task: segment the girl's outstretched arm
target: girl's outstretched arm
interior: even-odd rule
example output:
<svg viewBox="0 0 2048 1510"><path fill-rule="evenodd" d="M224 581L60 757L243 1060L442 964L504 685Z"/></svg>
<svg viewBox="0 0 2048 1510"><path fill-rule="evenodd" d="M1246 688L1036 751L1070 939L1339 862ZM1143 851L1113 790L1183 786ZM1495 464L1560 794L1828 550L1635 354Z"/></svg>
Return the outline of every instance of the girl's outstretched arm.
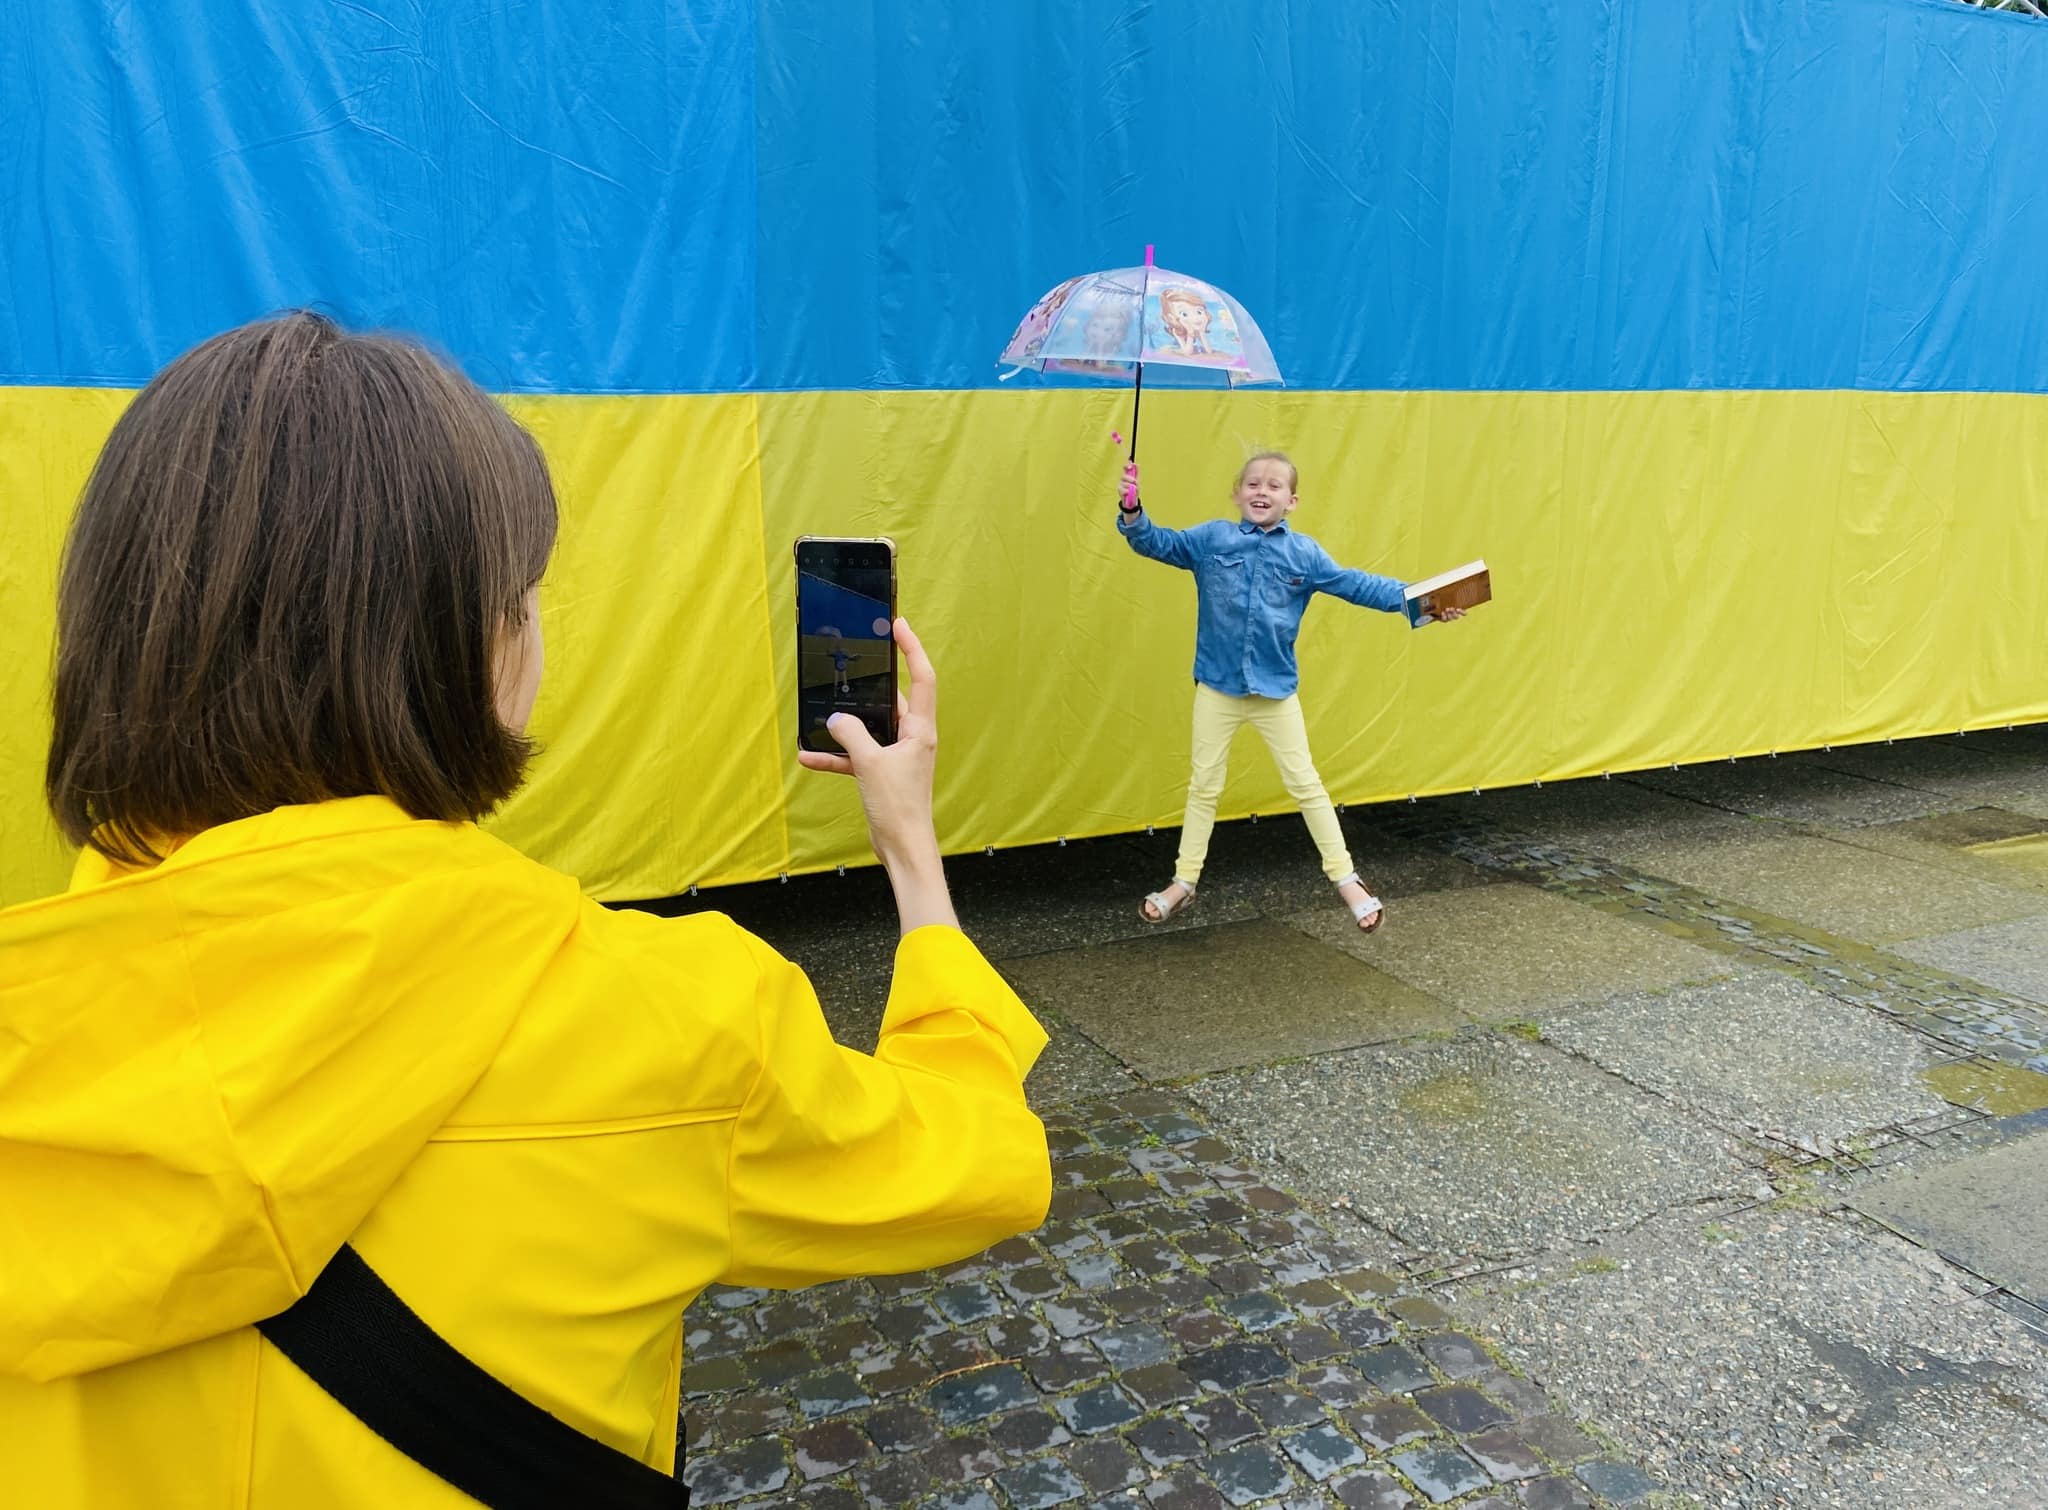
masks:
<svg viewBox="0 0 2048 1510"><path fill-rule="evenodd" d="M1194 570L1204 553L1203 528L1181 531L1156 525L1143 511L1137 488L1137 466L1133 464L1125 469L1117 526L1135 552L1142 556L1184 569Z"/></svg>
<svg viewBox="0 0 2048 1510"><path fill-rule="evenodd" d="M1311 588L1357 605L1387 612L1398 612L1403 609L1405 584L1399 580L1340 566L1319 547L1310 582Z"/></svg>

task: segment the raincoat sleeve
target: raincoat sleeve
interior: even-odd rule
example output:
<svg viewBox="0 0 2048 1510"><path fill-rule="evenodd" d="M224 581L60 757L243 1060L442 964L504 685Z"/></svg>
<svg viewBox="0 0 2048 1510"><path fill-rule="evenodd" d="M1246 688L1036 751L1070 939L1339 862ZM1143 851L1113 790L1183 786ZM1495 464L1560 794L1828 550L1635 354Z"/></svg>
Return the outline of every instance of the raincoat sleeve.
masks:
<svg viewBox="0 0 2048 1510"><path fill-rule="evenodd" d="M1146 513L1140 512L1133 521L1119 516L1117 527L1137 554L1179 568L1193 570L1206 553L1203 528L1180 531L1156 525Z"/></svg>
<svg viewBox="0 0 2048 1510"><path fill-rule="evenodd" d="M1044 1221L1052 1187L1044 1126L1025 1102L1021 1083L1048 1039L1031 1014L962 932L929 926L902 939L877 1049L871 1057L834 1043L807 977L765 945L749 937L758 970L759 1071L734 1123L729 1184L732 1247L726 1282L786 1288L856 1274L906 1272L964 1257Z"/></svg>
<svg viewBox="0 0 2048 1510"><path fill-rule="evenodd" d="M1340 566L1318 545L1309 577L1310 586L1316 591L1328 594L1359 606L1390 612L1400 611L1404 605L1405 584L1398 580Z"/></svg>

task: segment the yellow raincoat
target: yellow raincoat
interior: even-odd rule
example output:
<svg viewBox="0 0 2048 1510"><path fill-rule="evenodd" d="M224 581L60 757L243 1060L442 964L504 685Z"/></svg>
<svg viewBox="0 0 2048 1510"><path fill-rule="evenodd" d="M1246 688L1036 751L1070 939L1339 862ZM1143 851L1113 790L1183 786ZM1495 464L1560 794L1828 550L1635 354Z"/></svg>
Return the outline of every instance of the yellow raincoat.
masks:
<svg viewBox="0 0 2048 1510"><path fill-rule="evenodd" d="M876 1055L836 1047L801 972L727 919L614 913L474 826L414 821L381 797L282 809L199 834L154 869L122 874L88 850L68 894L0 912L0 1506L39 1510L469 1505L357 1423L251 1329L298 1297L345 1240L460 1351L569 1423L656 1466L673 1464L683 1307L711 1281L791 1286L857 1273L914 1270L969 1253L1042 1220L1051 1189L1045 1134L1020 1092L1045 1034L960 932L928 927L903 940Z"/></svg>

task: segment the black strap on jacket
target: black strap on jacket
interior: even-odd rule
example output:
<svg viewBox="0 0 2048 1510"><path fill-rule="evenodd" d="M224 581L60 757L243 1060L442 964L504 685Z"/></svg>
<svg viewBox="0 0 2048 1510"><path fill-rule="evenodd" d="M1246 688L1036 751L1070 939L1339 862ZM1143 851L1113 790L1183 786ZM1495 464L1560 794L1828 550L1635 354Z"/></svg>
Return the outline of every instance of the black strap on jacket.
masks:
<svg viewBox="0 0 2048 1510"><path fill-rule="evenodd" d="M343 1246L297 1303L257 1325L261 1334L371 1431L448 1483L494 1510L558 1510L570 1506L603 1510L675 1510L689 1503L684 1484L566 1424L462 1355L407 1306L350 1246Z"/></svg>

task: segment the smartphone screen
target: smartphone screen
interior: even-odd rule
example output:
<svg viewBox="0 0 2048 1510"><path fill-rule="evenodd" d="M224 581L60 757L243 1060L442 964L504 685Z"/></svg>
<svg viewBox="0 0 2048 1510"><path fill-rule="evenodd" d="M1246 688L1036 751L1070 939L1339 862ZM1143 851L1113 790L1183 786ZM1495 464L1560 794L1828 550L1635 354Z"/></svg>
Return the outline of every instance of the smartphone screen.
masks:
<svg viewBox="0 0 2048 1510"><path fill-rule="evenodd" d="M798 740L803 749L835 753L841 748L825 728L831 716L843 712L859 717L879 744L894 743L897 679L893 629L896 596L894 545L890 540L805 537L796 542L798 645Z"/></svg>

